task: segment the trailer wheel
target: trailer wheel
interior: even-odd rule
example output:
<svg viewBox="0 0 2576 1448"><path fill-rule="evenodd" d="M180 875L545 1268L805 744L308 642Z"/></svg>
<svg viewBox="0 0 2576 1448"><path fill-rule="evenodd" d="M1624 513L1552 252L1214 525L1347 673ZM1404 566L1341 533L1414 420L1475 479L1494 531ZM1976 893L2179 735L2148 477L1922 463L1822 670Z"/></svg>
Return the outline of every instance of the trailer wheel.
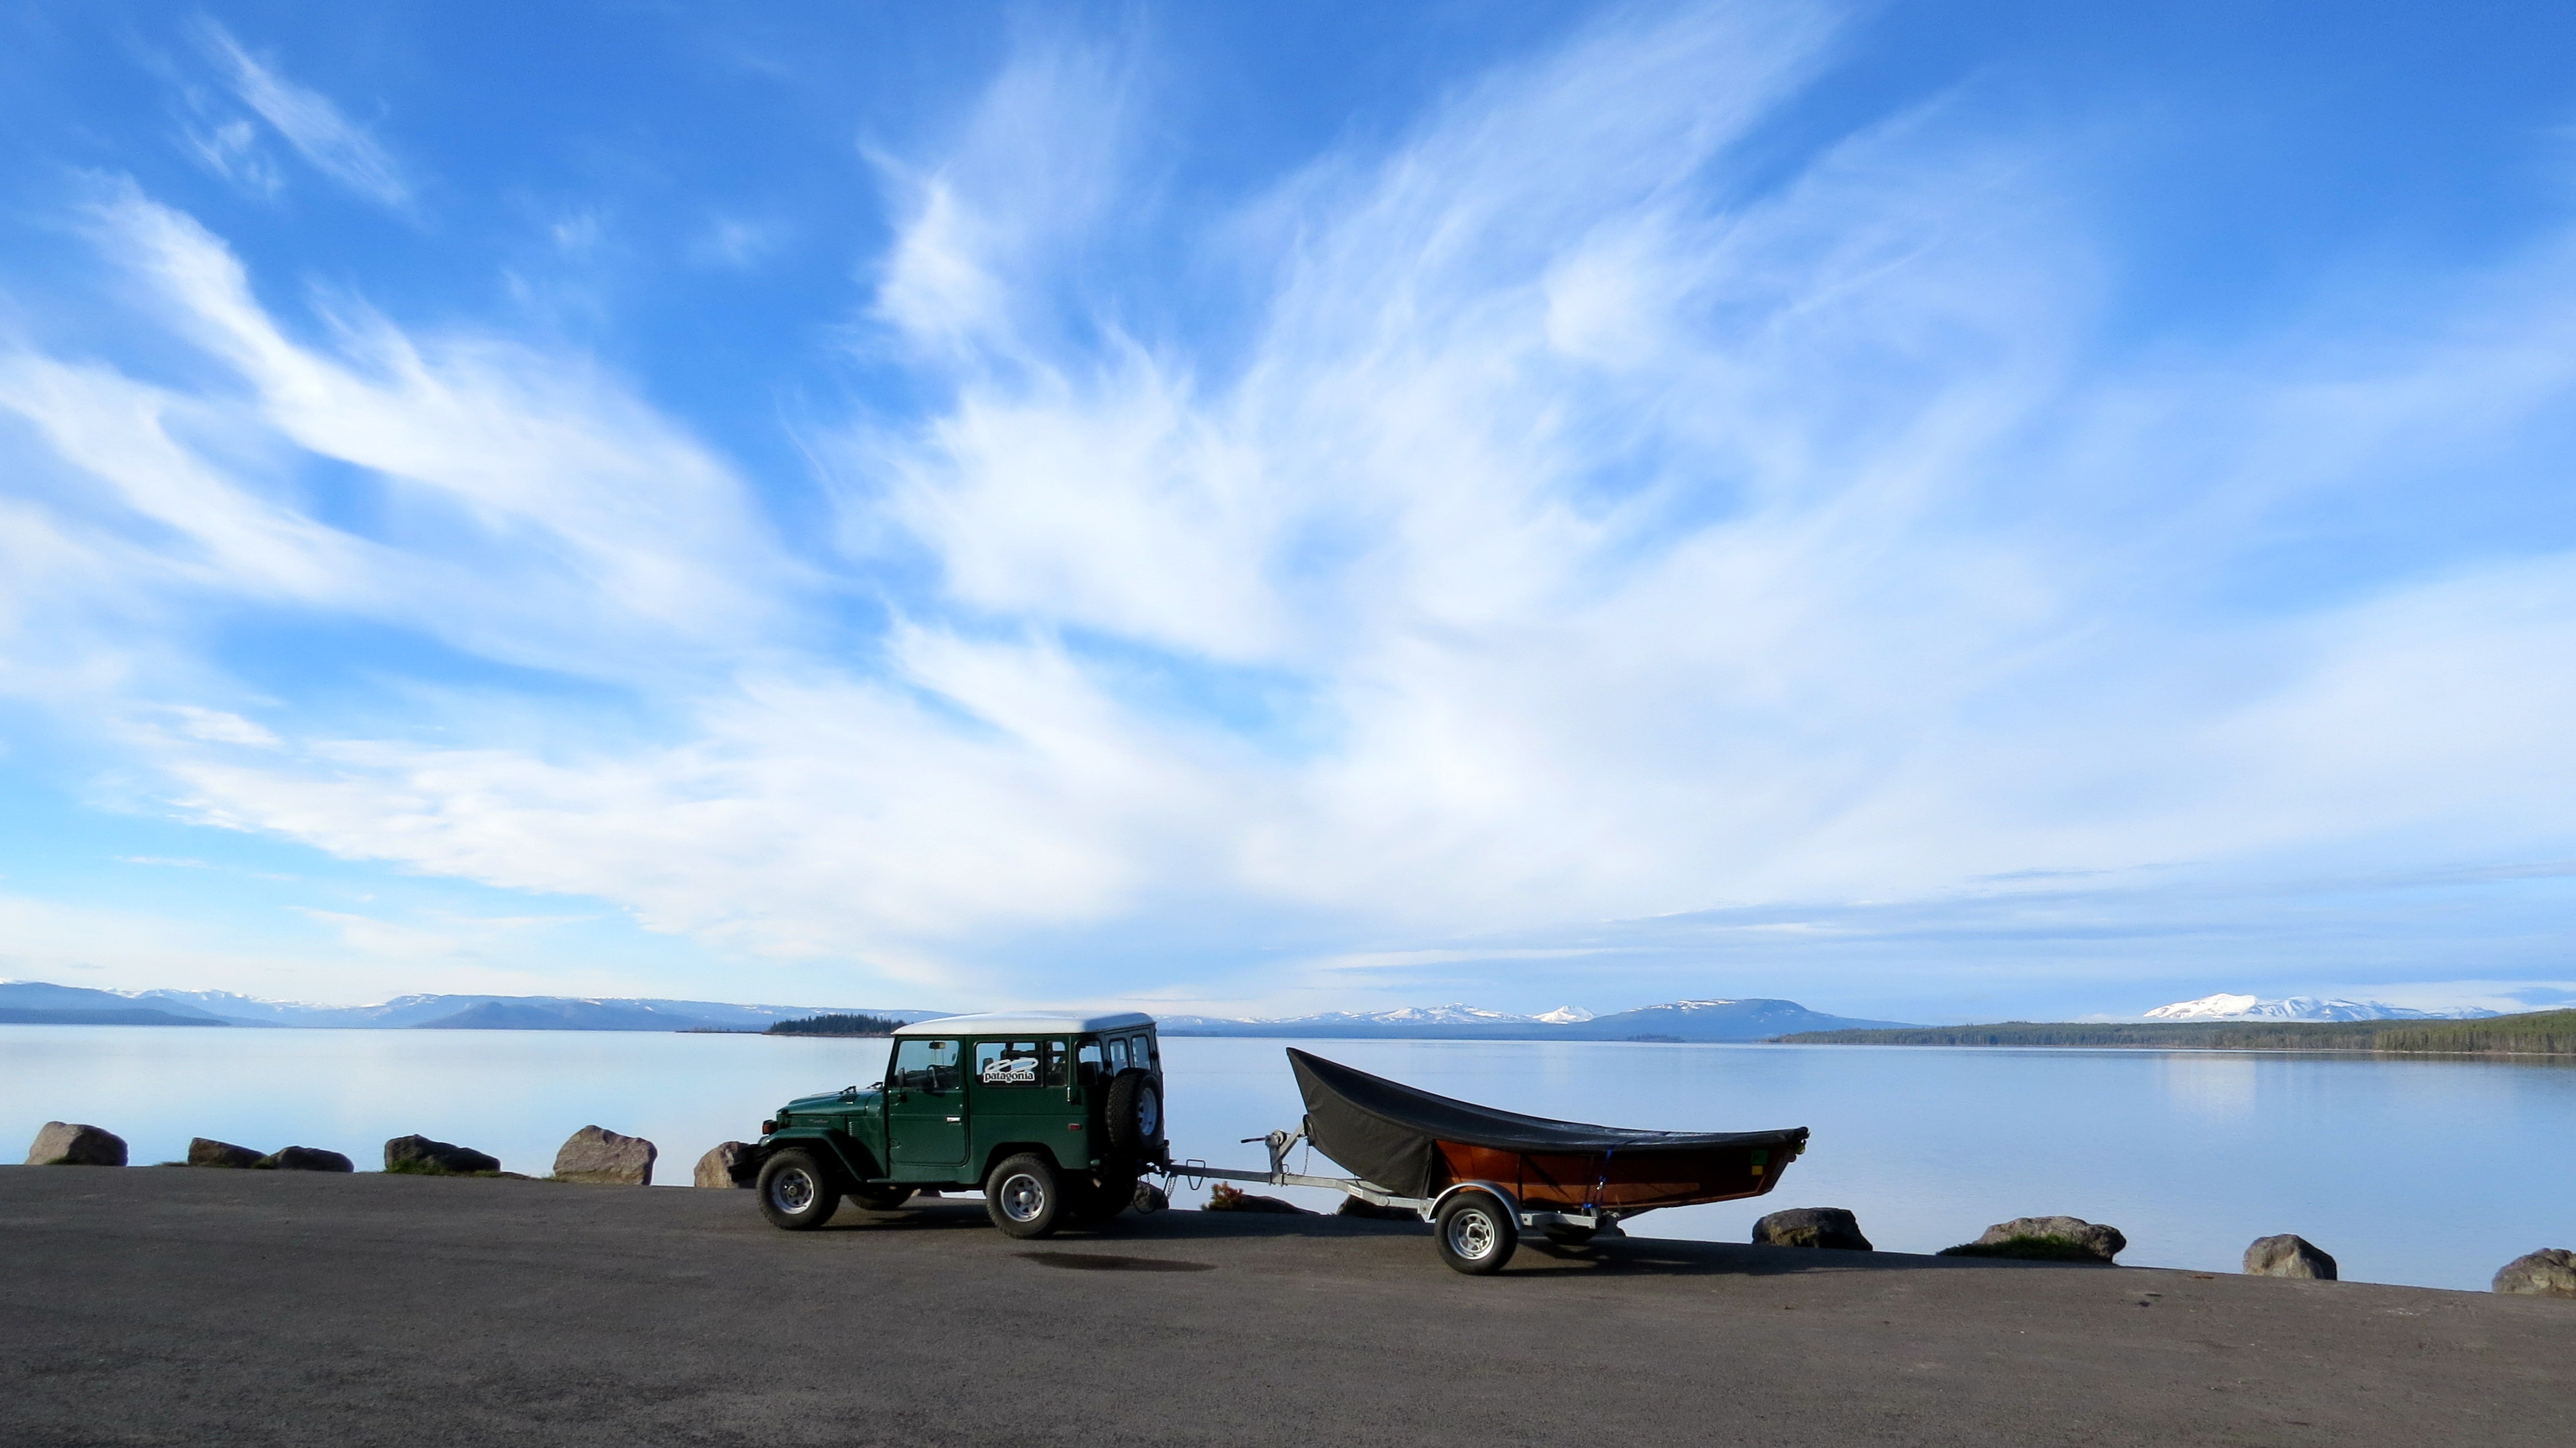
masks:
<svg viewBox="0 0 2576 1448"><path fill-rule="evenodd" d="M1051 1236L1069 1215L1068 1191L1061 1175L1045 1158L1031 1152L1009 1157L995 1167L987 1181L986 1192L988 1216L1005 1235L1023 1240Z"/></svg>
<svg viewBox="0 0 2576 1448"><path fill-rule="evenodd" d="M1518 1227L1512 1212L1490 1192L1472 1189L1455 1195L1437 1214L1435 1238L1441 1257L1453 1270L1472 1276L1497 1272L1510 1260L1517 1248Z"/></svg>
<svg viewBox="0 0 2576 1448"><path fill-rule="evenodd" d="M1161 1101L1151 1073L1141 1068L1130 1067L1114 1075L1105 1094L1104 1125L1108 1147L1119 1158L1129 1161L1145 1161L1163 1132Z"/></svg>
<svg viewBox="0 0 2576 1448"><path fill-rule="evenodd" d="M835 1213L842 1199L829 1173L812 1155L802 1150L791 1149L773 1154L762 1167L755 1186L761 1212L772 1225L787 1230L811 1230L823 1226Z"/></svg>

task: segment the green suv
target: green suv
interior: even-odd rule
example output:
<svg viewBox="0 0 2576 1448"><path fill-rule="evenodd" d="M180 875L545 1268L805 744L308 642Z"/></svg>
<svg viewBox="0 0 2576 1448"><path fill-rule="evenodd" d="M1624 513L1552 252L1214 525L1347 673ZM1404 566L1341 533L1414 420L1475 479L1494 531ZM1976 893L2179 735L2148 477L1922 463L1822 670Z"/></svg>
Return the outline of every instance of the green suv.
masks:
<svg viewBox="0 0 2576 1448"><path fill-rule="evenodd" d="M1141 1173L1170 1161L1162 1113L1163 1080L1154 1020L1139 1012L1106 1015L1008 1014L958 1016L907 1024L896 1031L883 1084L794 1100L767 1122L751 1163L760 1209L780 1229L811 1230L830 1220L844 1196L871 1210L893 1210L921 1191L981 1190L994 1225L1015 1238L1045 1237L1066 1225L1104 1221L1137 1200Z"/></svg>

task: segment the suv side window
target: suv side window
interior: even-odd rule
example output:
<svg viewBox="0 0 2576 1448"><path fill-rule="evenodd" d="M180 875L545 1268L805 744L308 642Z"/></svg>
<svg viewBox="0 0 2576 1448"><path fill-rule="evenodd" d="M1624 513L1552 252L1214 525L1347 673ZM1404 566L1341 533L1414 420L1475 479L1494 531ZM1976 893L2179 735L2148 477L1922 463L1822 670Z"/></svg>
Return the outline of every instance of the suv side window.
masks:
<svg viewBox="0 0 2576 1448"><path fill-rule="evenodd" d="M1008 1042L985 1041L976 1043L974 1050L975 1078L983 1088L1036 1088L1041 1085L1049 1059L1055 1057L1054 1043L1033 1041ZM1056 1063L1056 1074L1061 1075L1061 1064Z"/></svg>
<svg viewBox="0 0 2576 1448"><path fill-rule="evenodd" d="M890 1089L910 1089L937 1092L957 1089L960 1083L959 1044L956 1040L931 1040L920 1038L898 1038L886 1083Z"/></svg>
<svg viewBox="0 0 2576 1448"><path fill-rule="evenodd" d="M1103 1067L1103 1048L1098 1038L1085 1038L1079 1043L1077 1073L1079 1084L1086 1088L1098 1085L1107 1079Z"/></svg>
<svg viewBox="0 0 2576 1448"><path fill-rule="evenodd" d="M1128 1039L1124 1036L1111 1038L1108 1042L1108 1068L1112 1076L1130 1066Z"/></svg>

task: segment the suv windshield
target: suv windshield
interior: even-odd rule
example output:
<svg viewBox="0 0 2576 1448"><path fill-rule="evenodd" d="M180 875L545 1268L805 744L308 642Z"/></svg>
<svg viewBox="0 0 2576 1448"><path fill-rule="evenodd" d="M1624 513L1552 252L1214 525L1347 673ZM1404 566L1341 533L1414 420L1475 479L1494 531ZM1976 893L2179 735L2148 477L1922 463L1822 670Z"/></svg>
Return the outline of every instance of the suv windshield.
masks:
<svg viewBox="0 0 2576 1448"><path fill-rule="evenodd" d="M959 1043L954 1040L932 1040L920 1038L900 1038L897 1043L887 1077L888 1088L939 1091L955 1090L959 1084Z"/></svg>

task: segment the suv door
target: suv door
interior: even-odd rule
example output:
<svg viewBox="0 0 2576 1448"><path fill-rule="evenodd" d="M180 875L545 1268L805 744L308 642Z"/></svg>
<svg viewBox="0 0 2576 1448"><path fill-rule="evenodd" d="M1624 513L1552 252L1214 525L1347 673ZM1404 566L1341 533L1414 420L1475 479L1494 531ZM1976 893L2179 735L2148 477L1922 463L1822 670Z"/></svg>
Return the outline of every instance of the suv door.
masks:
<svg viewBox="0 0 2576 1448"><path fill-rule="evenodd" d="M1087 1167L1093 1148L1085 1133L1084 1113L1068 1088L1068 1052L1063 1038L1031 1038L1011 1040L989 1039L972 1042L968 1063L968 1094L978 1158L985 1158L1005 1144L1040 1143L1067 1167Z"/></svg>
<svg viewBox="0 0 2576 1448"><path fill-rule="evenodd" d="M898 1037L884 1086L891 1176L898 1181L941 1182L956 1180L966 1161L968 1140L967 1111L960 1068L960 1042L955 1038Z"/></svg>

